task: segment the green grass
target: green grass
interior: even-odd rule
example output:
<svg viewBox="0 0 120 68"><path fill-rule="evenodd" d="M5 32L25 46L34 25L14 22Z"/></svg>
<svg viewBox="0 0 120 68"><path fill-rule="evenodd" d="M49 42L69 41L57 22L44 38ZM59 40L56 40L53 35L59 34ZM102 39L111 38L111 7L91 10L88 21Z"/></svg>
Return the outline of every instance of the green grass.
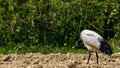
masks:
<svg viewBox="0 0 120 68"><path fill-rule="evenodd" d="M113 52L114 53L120 52L120 40L118 39L112 39L107 42L111 45Z"/></svg>
<svg viewBox="0 0 120 68"><path fill-rule="evenodd" d="M79 49L74 47L74 44L69 45L71 44L67 45L66 44L62 46L56 45L44 45L46 46L40 45L32 45L29 47L25 47L27 46L23 43L19 43L17 44L13 42L9 42L6 46L1 46L0 49L0 53L3 54L9 54L13 53L20 54L31 53L35 53L39 52L44 54L55 53L88 53L88 51L87 50ZM113 50L113 53L120 52L120 48L119 43L120 45L120 40L110 40L109 43L111 46Z"/></svg>
<svg viewBox="0 0 120 68"><path fill-rule="evenodd" d="M65 46L51 45L44 45L46 46L40 45L31 45L30 47L26 47L26 45L22 43L18 43L18 44L11 42L10 42L6 45L8 46L1 46L0 49L0 53L3 54L8 54L15 53L19 54L32 53L30 52L34 53L39 52L44 54L55 53L69 53L67 52L72 53L85 53L88 51L84 50L75 48L74 45L70 46L69 45Z"/></svg>
<svg viewBox="0 0 120 68"><path fill-rule="evenodd" d="M113 49L113 53L115 53L120 52L120 47L116 47Z"/></svg>

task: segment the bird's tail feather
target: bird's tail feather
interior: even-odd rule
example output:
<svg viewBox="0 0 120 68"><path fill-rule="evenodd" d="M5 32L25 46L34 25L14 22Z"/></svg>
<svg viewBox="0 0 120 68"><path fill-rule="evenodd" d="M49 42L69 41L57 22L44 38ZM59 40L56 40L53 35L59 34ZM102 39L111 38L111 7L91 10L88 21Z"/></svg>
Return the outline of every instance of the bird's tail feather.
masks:
<svg viewBox="0 0 120 68"><path fill-rule="evenodd" d="M84 45L80 45L80 44L82 41L80 38L79 40L75 42L75 47L78 48L83 49L87 49Z"/></svg>

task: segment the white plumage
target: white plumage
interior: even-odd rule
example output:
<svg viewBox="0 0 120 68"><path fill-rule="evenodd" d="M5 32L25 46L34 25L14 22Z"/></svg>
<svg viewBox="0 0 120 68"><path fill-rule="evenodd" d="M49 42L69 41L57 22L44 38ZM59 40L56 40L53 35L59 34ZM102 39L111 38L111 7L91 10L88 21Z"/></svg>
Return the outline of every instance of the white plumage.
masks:
<svg viewBox="0 0 120 68"><path fill-rule="evenodd" d="M100 41L99 43L98 38L103 38L101 36L94 32L89 30L85 30L81 32L80 37L83 41L85 46L85 48L86 46L88 50L91 51L97 51L100 47Z"/></svg>
<svg viewBox="0 0 120 68"><path fill-rule="evenodd" d="M97 62L98 64L98 56L97 51L100 51L108 55L111 55L112 53L112 51L108 43L106 43L102 36L95 32L91 30L84 30L80 33L80 37L78 41L76 41L76 47L80 47L78 48L84 47L79 45L79 44L81 40L83 41L84 45L88 50L89 51L89 55L87 63L88 65L89 61L89 60L91 56L91 52L93 51L96 52Z"/></svg>

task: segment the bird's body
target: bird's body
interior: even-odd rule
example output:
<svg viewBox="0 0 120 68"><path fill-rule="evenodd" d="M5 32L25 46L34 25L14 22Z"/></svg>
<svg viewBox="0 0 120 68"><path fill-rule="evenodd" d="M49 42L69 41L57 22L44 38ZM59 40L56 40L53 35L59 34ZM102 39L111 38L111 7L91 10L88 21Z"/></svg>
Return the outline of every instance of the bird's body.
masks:
<svg viewBox="0 0 120 68"><path fill-rule="evenodd" d="M103 38L101 36L94 32L89 30L85 30L81 32L80 36L83 42L84 42L85 48L86 46L88 50L91 51L98 51L100 47L100 41L99 43L98 38Z"/></svg>
<svg viewBox="0 0 120 68"><path fill-rule="evenodd" d="M80 46L79 43L82 39L83 42L85 47L88 49L89 53L89 57L87 63L89 63L89 60L91 56L91 52L93 51L96 52L97 62L98 64L98 56L97 51L100 51L108 55L111 55L112 53L111 49L109 45L109 44L106 43L102 36L95 32L90 30L83 30L80 34L80 38L76 43L76 47Z"/></svg>

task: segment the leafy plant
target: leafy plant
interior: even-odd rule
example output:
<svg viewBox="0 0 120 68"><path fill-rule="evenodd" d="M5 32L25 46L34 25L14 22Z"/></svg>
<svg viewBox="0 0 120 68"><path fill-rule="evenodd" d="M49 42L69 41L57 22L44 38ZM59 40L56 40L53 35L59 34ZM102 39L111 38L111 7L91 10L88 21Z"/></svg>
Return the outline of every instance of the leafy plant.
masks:
<svg viewBox="0 0 120 68"><path fill-rule="evenodd" d="M89 0L91 1L85 0L24 0L15 0L17 1L12 0L6 1L8 0L0 0L0 41L1 45L0 46L4 48L0 48L7 53L13 53L15 52L20 53L33 52L37 52L37 51L45 53L52 52L65 52L69 51L70 53L72 50L72 46L74 46L75 39L83 29L90 29L95 31L102 35L105 39L118 39L120 38L119 33L120 35L120 23L119 25L120 19L120 6L119 1L113 0L109 1ZM65 44L69 45L65 47L64 44ZM66 51L67 50L64 51L64 49L69 49ZM71 50L69 50L70 47Z"/></svg>

